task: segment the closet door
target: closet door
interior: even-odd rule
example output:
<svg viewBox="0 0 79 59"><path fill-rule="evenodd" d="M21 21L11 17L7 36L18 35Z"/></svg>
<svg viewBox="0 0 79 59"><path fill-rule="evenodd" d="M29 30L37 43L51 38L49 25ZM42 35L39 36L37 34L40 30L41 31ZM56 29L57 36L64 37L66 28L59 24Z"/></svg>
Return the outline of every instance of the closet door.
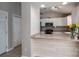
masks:
<svg viewBox="0 0 79 59"><path fill-rule="evenodd" d="M1 15L0 13L0 54L4 53L5 51L6 53L7 47L7 43L8 45L7 38L8 37L6 37L8 33L6 31L6 16L5 15Z"/></svg>
<svg viewBox="0 0 79 59"><path fill-rule="evenodd" d="M13 41L14 45L13 43L14 47L15 47L20 44L21 44L21 18L19 17L13 17Z"/></svg>

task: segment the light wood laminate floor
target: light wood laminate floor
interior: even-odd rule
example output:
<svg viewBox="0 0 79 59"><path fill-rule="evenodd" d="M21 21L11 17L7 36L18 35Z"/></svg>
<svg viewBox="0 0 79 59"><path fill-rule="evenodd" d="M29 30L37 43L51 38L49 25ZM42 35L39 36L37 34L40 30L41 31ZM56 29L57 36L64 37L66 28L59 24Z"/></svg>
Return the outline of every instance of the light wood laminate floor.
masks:
<svg viewBox="0 0 79 59"><path fill-rule="evenodd" d="M16 47L12 50L8 52L6 52L1 55L0 56L1 57L21 57L21 48L22 50L21 45L20 45Z"/></svg>
<svg viewBox="0 0 79 59"><path fill-rule="evenodd" d="M32 38L32 56L35 57L35 56L38 57L79 57L79 40L73 39L70 38L70 35L67 35L63 33L57 33L59 34L55 33L51 35L42 34L34 35Z"/></svg>

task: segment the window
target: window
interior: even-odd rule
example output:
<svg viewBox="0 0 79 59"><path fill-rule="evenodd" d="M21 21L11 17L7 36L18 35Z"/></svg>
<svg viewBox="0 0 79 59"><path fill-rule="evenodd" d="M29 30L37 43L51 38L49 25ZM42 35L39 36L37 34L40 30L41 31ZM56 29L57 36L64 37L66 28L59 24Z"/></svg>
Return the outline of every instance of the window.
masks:
<svg viewBox="0 0 79 59"><path fill-rule="evenodd" d="M73 24L72 23L72 18L70 14L68 17L67 15L67 25Z"/></svg>

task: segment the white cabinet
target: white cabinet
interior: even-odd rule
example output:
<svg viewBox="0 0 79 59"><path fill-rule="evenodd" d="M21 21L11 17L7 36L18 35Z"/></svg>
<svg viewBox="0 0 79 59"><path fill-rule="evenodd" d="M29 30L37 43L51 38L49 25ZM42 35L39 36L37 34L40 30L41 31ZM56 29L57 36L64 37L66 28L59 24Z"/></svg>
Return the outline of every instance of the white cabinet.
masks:
<svg viewBox="0 0 79 59"><path fill-rule="evenodd" d="M67 18L65 17L63 18L51 18L45 19L41 19L41 23L42 25L40 26L45 26L45 23L48 22L52 22L54 26L66 26L67 24Z"/></svg>

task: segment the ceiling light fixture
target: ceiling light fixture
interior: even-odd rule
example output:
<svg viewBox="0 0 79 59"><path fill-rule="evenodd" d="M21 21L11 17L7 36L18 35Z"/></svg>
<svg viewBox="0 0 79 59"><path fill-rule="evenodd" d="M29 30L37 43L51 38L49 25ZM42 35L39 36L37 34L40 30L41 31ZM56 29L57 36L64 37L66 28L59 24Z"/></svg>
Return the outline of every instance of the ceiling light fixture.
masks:
<svg viewBox="0 0 79 59"><path fill-rule="evenodd" d="M45 4L44 6L42 3L41 8L45 8Z"/></svg>
<svg viewBox="0 0 79 59"><path fill-rule="evenodd" d="M66 2L61 3L64 5L65 5L68 3Z"/></svg>

